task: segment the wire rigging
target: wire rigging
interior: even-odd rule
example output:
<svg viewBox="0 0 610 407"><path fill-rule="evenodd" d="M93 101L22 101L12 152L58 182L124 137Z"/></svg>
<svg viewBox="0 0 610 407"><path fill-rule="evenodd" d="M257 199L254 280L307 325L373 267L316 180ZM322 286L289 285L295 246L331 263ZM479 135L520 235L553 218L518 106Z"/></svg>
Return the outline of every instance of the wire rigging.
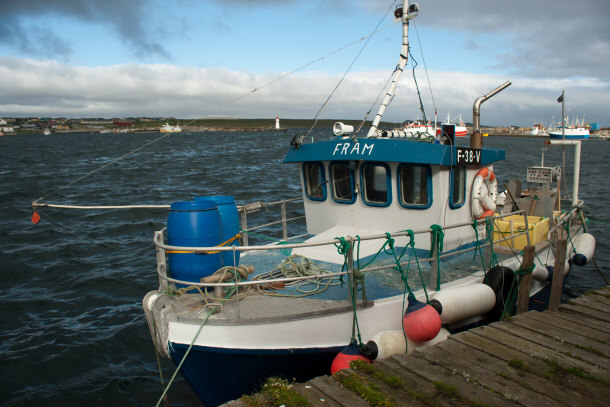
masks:
<svg viewBox="0 0 610 407"><path fill-rule="evenodd" d="M434 109L435 116L435 120L436 120L437 112L437 108L435 102L434 96L433 95L431 83L428 73L427 67L424 56L423 50L418 33L417 27L414 20L413 19L413 23L415 30L417 39L423 64L427 79L431 97Z"/></svg>
<svg viewBox="0 0 610 407"><path fill-rule="evenodd" d="M369 41L372 36L388 28L394 24L393 22L379 29L380 22L372 33L357 40L351 42L305 64L279 77L249 91L221 105L205 114L202 118L218 111L242 99L287 77L329 57L365 40ZM115 163L127 157L148 146L157 142L170 135L172 133L164 133L163 135L113 160L66 184L39 198L32 202L32 207L45 206L51 206L53 205L40 204L40 201L90 176ZM187 126L200 119L194 119L184 125ZM358 55L363 51L361 50Z"/></svg>
<svg viewBox="0 0 610 407"><path fill-rule="evenodd" d="M328 97L324 102L316 114L314 118L314 122L305 134L298 139L301 143L303 139L308 136L313 129L317 124L319 115L326 106L347 75L366 47L375 33L379 32L378 28L386 17L395 3L395 0L393 0L383 16L382 17L372 33L368 36L366 41L363 45L350 64L337 84Z"/></svg>

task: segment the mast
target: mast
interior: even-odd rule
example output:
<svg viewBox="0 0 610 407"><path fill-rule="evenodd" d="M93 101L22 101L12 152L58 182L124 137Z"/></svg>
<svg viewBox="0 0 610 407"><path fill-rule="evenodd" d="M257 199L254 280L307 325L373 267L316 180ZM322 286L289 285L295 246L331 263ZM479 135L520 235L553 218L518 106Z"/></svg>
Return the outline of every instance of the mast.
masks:
<svg viewBox="0 0 610 407"><path fill-rule="evenodd" d="M392 78L391 83L385 96L381 104L369 131L366 137L376 137L379 124L386 109L394 96L398 81L407 63L409 50L408 33L409 20L417 16L419 9L419 5L415 3L409 6L409 0L403 0L402 12L402 16L394 15L402 20L403 40L400 55L399 63L394 72Z"/></svg>
<svg viewBox="0 0 610 407"><path fill-rule="evenodd" d="M562 93L560 99L561 99L562 107L562 139L565 139L565 128L566 124L565 113L565 108L564 95L565 91L562 90Z"/></svg>

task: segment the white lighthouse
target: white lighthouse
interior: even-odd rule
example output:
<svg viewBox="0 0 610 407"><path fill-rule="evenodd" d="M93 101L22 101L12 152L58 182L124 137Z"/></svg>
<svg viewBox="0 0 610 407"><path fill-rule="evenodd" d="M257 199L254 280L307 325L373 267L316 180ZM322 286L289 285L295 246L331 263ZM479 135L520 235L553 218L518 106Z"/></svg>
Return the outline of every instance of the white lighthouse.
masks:
<svg viewBox="0 0 610 407"><path fill-rule="evenodd" d="M279 118L280 117L276 116L275 123L275 129L278 130L280 129L280 125Z"/></svg>

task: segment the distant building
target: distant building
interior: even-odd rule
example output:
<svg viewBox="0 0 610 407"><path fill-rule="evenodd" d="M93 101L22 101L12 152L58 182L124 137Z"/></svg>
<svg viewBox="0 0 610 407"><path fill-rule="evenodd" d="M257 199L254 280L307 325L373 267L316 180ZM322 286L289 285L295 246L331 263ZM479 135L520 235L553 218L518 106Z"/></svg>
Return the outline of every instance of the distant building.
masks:
<svg viewBox="0 0 610 407"><path fill-rule="evenodd" d="M120 126L132 126L134 125L134 121L123 120L117 119L113 119L113 125Z"/></svg>

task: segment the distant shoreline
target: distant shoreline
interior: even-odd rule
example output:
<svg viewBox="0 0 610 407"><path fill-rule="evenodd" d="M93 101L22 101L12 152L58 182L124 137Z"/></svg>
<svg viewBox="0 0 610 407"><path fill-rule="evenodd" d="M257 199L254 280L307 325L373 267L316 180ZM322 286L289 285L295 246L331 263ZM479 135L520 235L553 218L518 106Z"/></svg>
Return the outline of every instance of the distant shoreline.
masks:
<svg viewBox="0 0 610 407"><path fill-rule="evenodd" d="M6 123L14 126L14 132L5 131L4 135L39 134L46 128L50 129L53 133L80 133L122 134L159 132L160 128L166 123L172 126L180 126L183 131L174 134L193 132L284 132L290 129L308 129L315 123L310 119L280 119L280 129L275 129L275 119L251 119L217 118L191 120L187 119L139 119L61 119L31 120L27 128L22 127L24 122ZM548 136L531 135L531 128L509 126L505 127L498 126L496 127L482 127L481 132L490 136L538 138L543 138ZM339 121L356 129L362 125L362 120L351 120L321 119L315 122L316 129L327 129L332 135L332 126ZM610 138L609 129L603 129L598 131L591 131L591 138ZM400 127L402 123L382 122L379 128L386 129L394 129ZM472 132L471 126L467 123L468 135Z"/></svg>

